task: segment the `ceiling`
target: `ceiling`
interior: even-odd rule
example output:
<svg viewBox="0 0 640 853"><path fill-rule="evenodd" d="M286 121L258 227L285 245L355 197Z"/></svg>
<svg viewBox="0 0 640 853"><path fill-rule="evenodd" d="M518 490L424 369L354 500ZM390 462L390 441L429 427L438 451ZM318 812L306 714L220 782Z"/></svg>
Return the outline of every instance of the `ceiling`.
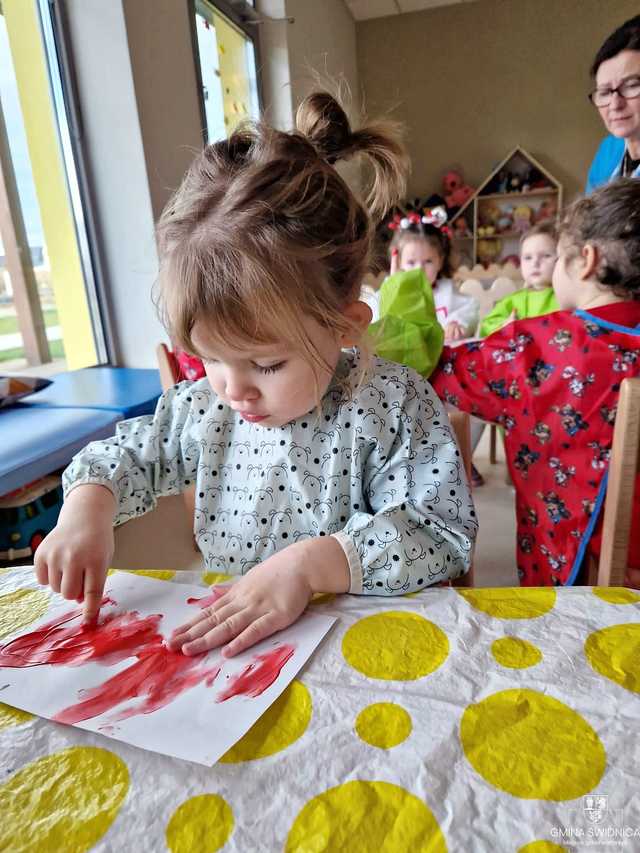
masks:
<svg viewBox="0 0 640 853"><path fill-rule="evenodd" d="M362 20L425 10L441 6L464 2L470 2L474 0L345 0L355 20Z"/></svg>

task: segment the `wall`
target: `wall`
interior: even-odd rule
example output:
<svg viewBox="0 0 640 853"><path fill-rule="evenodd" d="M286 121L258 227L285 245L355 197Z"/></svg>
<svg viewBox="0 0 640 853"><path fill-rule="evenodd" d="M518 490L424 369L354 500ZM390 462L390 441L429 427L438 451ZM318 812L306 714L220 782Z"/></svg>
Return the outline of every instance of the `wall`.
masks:
<svg viewBox="0 0 640 853"><path fill-rule="evenodd" d="M192 42L189 4L183 0L122 0L133 80L143 144L154 219L158 219L173 190L177 188L195 153L202 148L204 141L196 74L195 48Z"/></svg>
<svg viewBox="0 0 640 853"><path fill-rule="evenodd" d="M296 108L302 99L315 88L322 87L339 94L352 119L357 120L362 108L362 94L358 76L355 23L343 0L323 0L322 5L304 0L258 0L257 7L259 12L272 18L293 17L294 23L284 22L265 24L260 27L263 98L266 118L277 127L287 130L294 126ZM340 163L338 169L347 182L357 191L361 181L360 163L356 162Z"/></svg>
<svg viewBox="0 0 640 853"><path fill-rule="evenodd" d="M567 199L582 189L590 161L604 132L600 119L585 97L590 88L588 69L598 47L611 30L639 11L637 0L561 0L480 0L422 12L357 22L358 69L370 112L394 109L394 115L407 124L413 169L409 193L424 194L439 190L442 174L453 165L462 165L468 182L475 186L518 143L541 161L563 184Z"/></svg>

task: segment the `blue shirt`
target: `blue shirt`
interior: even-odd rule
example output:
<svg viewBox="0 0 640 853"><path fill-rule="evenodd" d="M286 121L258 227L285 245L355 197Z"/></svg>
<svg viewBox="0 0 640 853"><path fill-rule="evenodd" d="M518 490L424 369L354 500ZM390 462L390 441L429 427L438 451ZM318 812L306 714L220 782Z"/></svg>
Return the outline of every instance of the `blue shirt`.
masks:
<svg viewBox="0 0 640 853"><path fill-rule="evenodd" d="M620 176L622 160L624 155L625 147L624 139L619 138L609 135L603 139L592 162L588 175L584 194L588 194L598 187ZM632 177L640 177L640 166L633 173Z"/></svg>

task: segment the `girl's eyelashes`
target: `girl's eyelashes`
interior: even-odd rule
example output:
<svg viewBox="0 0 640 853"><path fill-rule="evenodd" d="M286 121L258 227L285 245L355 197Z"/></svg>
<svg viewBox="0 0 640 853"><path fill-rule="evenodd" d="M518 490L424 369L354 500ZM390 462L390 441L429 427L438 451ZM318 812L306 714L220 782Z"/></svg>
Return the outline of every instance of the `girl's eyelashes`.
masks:
<svg viewBox="0 0 640 853"><path fill-rule="evenodd" d="M262 373L265 374L271 374L276 372L284 366L285 362L281 361L272 365L265 366L257 365L254 366Z"/></svg>

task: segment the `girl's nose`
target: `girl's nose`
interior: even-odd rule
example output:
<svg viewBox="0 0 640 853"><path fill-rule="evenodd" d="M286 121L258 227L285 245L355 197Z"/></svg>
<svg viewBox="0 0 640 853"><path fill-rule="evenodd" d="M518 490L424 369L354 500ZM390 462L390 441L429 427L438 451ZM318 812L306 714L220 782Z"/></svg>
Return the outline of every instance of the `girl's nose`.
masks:
<svg viewBox="0 0 640 853"><path fill-rule="evenodd" d="M226 395L230 402L240 402L251 399L255 399L257 395L257 390L245 379L240 375L233 375L227 377L225 384Z"/></svg>

